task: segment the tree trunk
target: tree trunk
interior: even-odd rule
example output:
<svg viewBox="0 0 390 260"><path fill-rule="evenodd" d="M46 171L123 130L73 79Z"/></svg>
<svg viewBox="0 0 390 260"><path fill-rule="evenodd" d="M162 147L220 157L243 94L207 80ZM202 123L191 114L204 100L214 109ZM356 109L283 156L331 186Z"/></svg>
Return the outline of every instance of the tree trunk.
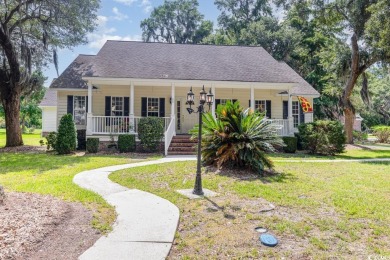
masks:
<svg viewBox="0 0 390 260"><path fill-rule="evenodd" d="M347 140L345 141L349 144L353 144L353 127L355 119L355 114L352 108L350 107L344 107L344 120L345 118L344 129L346 134Z"/></svg>
<svg viewBox="0 0 390 260"><path fill-rule="evenodd" d="M347 138L346 142L349 144L353 144L353 127L355 116L355 112L352 105L350 98L352 94L353 89L359 77L362 72L359 69L359 53L358 40L355 32L351 38L352 51L351 64L351 70L349 78L345 86L341 99L342 106L344 111L344 115L345 121L344 128Z"/></svg>
<svg viewBox="0 0 390 260"><path fill-rule="evenodd" d="M5 114L6 132L6 147L12 147L19 146L23 145L22 134L20 126L20 93L15 91L8 94L8 98L3 100L3 106Z"/></svg>

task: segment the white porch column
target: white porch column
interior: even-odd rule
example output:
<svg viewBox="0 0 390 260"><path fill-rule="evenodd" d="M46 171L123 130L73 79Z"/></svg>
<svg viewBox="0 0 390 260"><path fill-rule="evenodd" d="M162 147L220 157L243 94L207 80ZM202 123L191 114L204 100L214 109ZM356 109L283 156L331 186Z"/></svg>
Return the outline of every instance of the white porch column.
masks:
<svg viewBox="0 0 390 260"><path fill-rule="evenodd" d="M255 87L251 86L250 93L250 107L254 112L255 108L255 101L254 88Z"/></svg>
<svg viewBox="0 0 390 260"><path fill-rule="evenodd" d="M171 121L173 120L174 122L175 118L175 83L172 82L171 85ZM174 136L176 136L176 128L175 126Z"/></svg>
<svg viewBox="0 0 390 260"><path fill-rule="evenodd" d="M288 132L290 135L294 133L294 125L292 113L292 98L291 89L289 89L288 92L288 122L289 120L288 125L289 127Z"/></svg>
<svg viewBox="0 0 390 260"><path fill-rule="evenodd" d="M212 92L214 96L214 102L212 104L212 114L215 119L216 113L215 114L216 107L215 101L216 97L216 89L213 83L211 86Z"/></svg>
<svg viewBox="0 0 390 260"><path fill-rule="evenodd" d="M92 110L92 91L93 87L91 83L88 83L88 105L87 122L86 131L86 135L92 135L92 123L93 125L92 118L93 115Z"/></svg>
<svg viewBox="0 0 390 260"><path fill-rule="evenodd" d="M134 84L135 83L131 82L130 87L130 114L129 112L130 120L130 131L133 132L134 132L135 123L134 120Z"/></svg>

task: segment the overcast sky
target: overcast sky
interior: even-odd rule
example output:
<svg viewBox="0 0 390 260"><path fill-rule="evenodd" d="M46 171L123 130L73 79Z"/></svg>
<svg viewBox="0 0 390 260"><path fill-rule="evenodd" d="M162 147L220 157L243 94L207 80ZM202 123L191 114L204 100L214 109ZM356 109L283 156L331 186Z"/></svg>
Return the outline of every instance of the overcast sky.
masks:
<svg viewBox="0 0 390 260"><path fill-rule="evenodd" d="M162 4L164 0L101 0L101 7L98 13L98 27L95 32L88 35L89 44L76 47L72 50L61 50L58 52L59 60L59 74L80 54L96 54L107 40L133 40L140 41L142 33L140 27L140 23L143 19L148 18L153 8ZM205 15L205 19L214 21L214 27L216 25L219 12L215 5L213 0L199 0L199 11ZM57 77L57 74L53 65L52 65L44 71L45 75L48 79L45 85L49 86L53 78Z"/></svg>

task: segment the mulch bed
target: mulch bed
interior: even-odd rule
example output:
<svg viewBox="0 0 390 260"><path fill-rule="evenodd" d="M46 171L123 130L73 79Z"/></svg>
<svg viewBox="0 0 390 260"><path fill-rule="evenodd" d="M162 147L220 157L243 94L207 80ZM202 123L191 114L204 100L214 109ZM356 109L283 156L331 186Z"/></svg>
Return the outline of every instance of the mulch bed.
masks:
<svg viewBox="0 0 390 260"><path fill-rule="evenodd" d="M0 148L0 153L12 153L23 152L38 153L42 153L46 151L46 147L44 146L30 146L24 145L26 146L10 147L6 147Z"/></svg>
<svg viewBox="0 0 390 260"><path fill-rule="evenodd" d="M101 236L98 231L92 228L91 224L92 216L92 212L83 207L81 203L75 203L65 202L50 196L46 196L28 193L19 193L9 192L4 202L0 207L0 259L76 259L87 249L92 246L97 239Z"/></svg>

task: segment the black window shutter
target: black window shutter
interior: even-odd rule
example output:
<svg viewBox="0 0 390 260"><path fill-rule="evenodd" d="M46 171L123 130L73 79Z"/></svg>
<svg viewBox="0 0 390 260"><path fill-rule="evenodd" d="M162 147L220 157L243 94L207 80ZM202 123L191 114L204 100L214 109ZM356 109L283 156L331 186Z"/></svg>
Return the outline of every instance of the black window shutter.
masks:
<svg viewBox="0 0 390 260"><path fill-rule="evenodd" d="M73 96L69 95L67 97L67 113L72 115L73 117Z"/></svg>
<svg viewBox="0 0 390 260"><path fill-rule="evenodd" d="M251 108L251 100L249 100L248 107Z"/></svg>
<svg viewBox="0 0 390 260"><path fill-rule="evenodd" d="M266 100L266 114L267 118L268 118L270 119L272 114L271 109L271 100Z"/></svg>
<svg viewBox="0 0 390 260"><path fill-rule="evenodd" d="M130 101L129 97L124 97L124 116L129 116L129 105Z"/></svg>
<svg viewBox="0 0 390 260"><path fill-rule="evenodd" d="M283 101L283 119L288 119L288 101Z"/></svg>
<svg viewBox="0 0 390 260"><path fill-rule="evenodd" d="M215 105L216 109L221 102L221 100L219 99L215 99Z"/></svg>
<svg viewBox="0 0 390 260"><path fill-rule="evenodd" d="M165 117L165 98L160 98L159 101L159 117Z"/></svg>
<svg viewBox="0 0 390 260"><path fill-rule="evenodd" d="M143 117L147 117L147 99L146 97L142 97L141 100L141 116Z"/></svg>
<svg viewBox="0 0 390 260"><path fill-rule="evenodd" d="M105 116L111 116L111 96L106 96L105 99ZM109 125L111 124L111 120L108 118L106 118L106 125L110 126Z"/></svg>
<svg viewBox="0 0 390 260"><path fill-rule="evenodd" d="M86 112L89 113L88 108L88 96L86 96Z"/></svg>
<svg viewBox="0 0 390 260"><path fill-rule="evenodd" d="M106 96L105 99L105 116L111 116L111 96Z"/></svg>
<svg viewBox="0 0 390 260"><path fill-rule="evenodd" d="M303 112L303 110L300 104L299 105L299 110L300 122L298 123L302 124L305 123L305 116Z"/></svg>
<svg viewBox="0 0 390 260"><path fill-rule="evenodd" d="M238 101L237 99L233 99L232 102L234 103Z"/></svg>

